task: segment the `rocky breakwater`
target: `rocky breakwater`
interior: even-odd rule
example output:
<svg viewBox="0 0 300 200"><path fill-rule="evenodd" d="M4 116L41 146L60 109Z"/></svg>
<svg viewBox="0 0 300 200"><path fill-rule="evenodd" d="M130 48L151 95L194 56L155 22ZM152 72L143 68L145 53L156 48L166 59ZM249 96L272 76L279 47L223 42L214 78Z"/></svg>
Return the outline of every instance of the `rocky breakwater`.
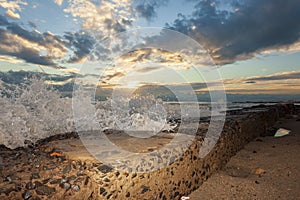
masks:
<svg viewBox="0 0 300 200"><path fill-rule="evenodd" d="M112 133L108 136L118 144L129 150L135 151L141 154L147 153L147 157L141 157L142 162L134 165L129 157L117 168L112 168L95 159L87 152L76 134L71 134L49 138L28 147L11 150L0 146L0 199L129 199L179 199L196 189L213 173L224 166L228 160L248 142L258 136L273 134L272 125L281 117L295 111L294 105L261 106L237 111L229 112L222 132L215 146L204 158L198 156L204 140L209 123L205 122L200 124L197 134L187 148L178 141L169 150L157 151L162 147L172 141L174 134L165 133L157 136L151 142L140 139L135 140L118 133ZM139 141L141 145L138 149L132 149L135 143L138 147ZM123 167L125 161L129 164Z"/></svg>

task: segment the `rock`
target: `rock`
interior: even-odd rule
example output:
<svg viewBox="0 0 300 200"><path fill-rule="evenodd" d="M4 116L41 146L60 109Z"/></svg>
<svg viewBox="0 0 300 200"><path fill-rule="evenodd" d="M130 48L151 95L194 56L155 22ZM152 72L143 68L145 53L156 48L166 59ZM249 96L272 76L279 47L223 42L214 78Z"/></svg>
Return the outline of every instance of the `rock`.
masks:
<svg viewBox="0 0 300 200"><path fill-rule="evenodd" d="M49 178L42 180L43 185L44 184L47 184L49 182L50 178Z"/></svg>
<svg viewBox="0 0 300 200"><path fill-rule="evenodd" d="M130 197L130 192L127 192L126 194L126 198Z"/></svg>
<svg viewBox="0 0 300 200"><path fill-rule="evenodd" d="M97 168L97 169L103 173L107 173L112 171L113 169L111 167L104 165L102 165Z"/></svg>
<svg viewBox="0 0 300 200"><path fill-rule="evenodd" d="M257 175L261 175L266 173L266 171L265 170L261 168L257 168L255 171L256 176Z"/></svg>
<svg viewBox="0 0 300 200"><path fill-rule="evenodd" d="M86 186L88 183L90 178L88 176L85 178L84 185Z"/></svg>
<svg viewBox="0 0 300 200"><path fill-rule="evenodd" d="M51 184L57 184L61 182L61 179L52 179L48 182Z"/></svg>
<svg viewBox="0 0 300 200"><path fill-rule="evenodd" d="M56 191L55 188L52 188L45 185L40 185L42 186L38 186L36 190L36 193L39 195L45 195L49 196L50 195Z"/></svg>
<svg viewBox="0 0 300 200"><path fill-rule="evenodd" d="M31 178L32 179L36 179L40 178L40 177L39 173L35 172L36 173L32 173Z"/></svg>
<svg viewBox="0 0 300 200"><path fill-rule="evenodd" d="M21 183L15 183L15 188L17 191L21 191L23 186L22 185Z"/></svg>
<svg viewBox="0 0 300 200"><path fill-rule="evenodd" d="M72 190L77 192L78 191L80 190L80 186L75 184L76 185L72 185Z"/></svg>
<svg viewBox="0 0 300 200"><path fill-rule="evenodd" d="M25 187L27 190L31 190L35 189L36 185L34 183L30 182L28 182Z"/></svg>
<svg viewBox="0 0 300 200"><path fill-rule="evenodd" d="M69 190L71 187L70 183L64 182L66 183L62 183L61 182L60 187L66 189L64 190Z"/></svg>
<svg viewBox="0 0 300 200"><path fill-rule="evenodd" d="M41 183L42 182L36 181L33 183L37 186L36 187L44 185Z"/></svg>
<svg viewBox="0 0 300 200"><path fill-rule="evenodd" d="M71 170L71 164L69 164L63 169L62 173L65 174L69 173Z"/></svg>
<svg viewBox="0 0 300 200"><path fill-rule="evenodd" d="M110 179L106 178L102 181L106 182L110 182Z"/></svg>
<svg viewBox="0 0 300 200"><path fill-rule="evenodd" d="M100 188L100 195L104 194L106 192L105 188L101 187Z"/></svg>
<svg viewBox="0 0 300 200"><path fill-rule="evenodd" d="M69 182L76 179L76 176L75 175L71 175L73 176L67 177L68 182Z"/></svg>
<svg viewBox="0 0 300 200"><path fill-rule="evenodd" d="M143 190L142 188L141 194L143 194L149 190L150 188L146 186L142 186Z"/></svg>
<svg viewBox="0 0 300 200"><path fill-rule="evenodd" d="M27 200L28 199L32 197L32 193L28 190L27 190L23 193L22 194L23 199Z"/></svg>
<svg viewBox="0 0 300 200"><path fill-rule="evenodd" d="M229 176L235 177L246 178L251 174L249 173L252 173L247 170L240 167L232 166L228 167L227 168L226 166L225 171Z"/></svg>
<svg viewBox="0 0 300 200"><path fill-rule="evenodd" d="M81 170L77 172L77 176L82 176L87 175Z"/></svg>

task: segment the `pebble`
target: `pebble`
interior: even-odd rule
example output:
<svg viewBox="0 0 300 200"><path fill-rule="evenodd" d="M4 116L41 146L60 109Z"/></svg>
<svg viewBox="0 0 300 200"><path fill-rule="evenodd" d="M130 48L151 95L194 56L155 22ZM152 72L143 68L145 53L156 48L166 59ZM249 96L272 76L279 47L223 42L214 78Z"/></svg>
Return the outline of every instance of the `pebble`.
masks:
<svg viewBox="0 0 300 200"><path fill-rule="evenodd" d="M66 189L64 190L69 190L71 187L70 183L64 182L66 183L62 183L61 182L60 187Z"/></svg>
<svg viewBox="0 0 300 200"><path fill-rule="evenodd" d="M100 188L100 195L104 194L106 192L105 188L101 187Z"/></svg>
<svg viewBox="0 0 300 200"><path fill-rule="evenodd" d="M49 183L52 184L57 184L61 182L61 179L51 179Z"/></svg>
<svg viewBox="0 0 300 200"><path fill-rule="evenodd" d="M113 169L112 168L105 165L102 165L97 168L97 169L103 173L107 173L112 171Z"/></svg>
<svg viewBox="0 0 300 200"><path fill-rule="evenodd" d="M63 169L62 173L65 174L69 173L71 170L71 164L69 164Z"/></svg>
<svg viewBox="0 0 300 200"><path fill-rule="evenodd" d="M37 187L36 192L38 195L46 195L48 196L56 191L55 188L52 188L45 185L40 185L42 186Z"/></svg>
<svg viewBox="0 0 300 200"><path fill-rule="evenodd" d="M31 177L32 179L36 179L40 178L40 177L39 173L32 173Z"/></svg>
<svg viewBox="0 0 300 200"><path fill-rule="evenodd" d="M72 190L77 192L78 191L80 190L80 186L75 184L76 185L72 185Z"/></svg>
<svg viewBox="0 0 300 200"><path fill-rule="evenodd" d="M34 183L30 182L28 182L25 187L27 190L31 190L35 189L36 185Z"/></svg>
<svg viewBox="0 0 300 200"><path fill-rule="evenodd" d="M141 192L141 194L143 194L149 190L149 187L145 186L142 186L143 188Z"/></svg>
<svg viewBox="0 0 300 200"><path fill-rule="evenodd" d="M27 190L23 193L22 194L23 199L27 200L28 199L32 197L32 193L28 190Z"/></svg>
<svg viewBox="0 0 300 200"><path fill-rule="evenodd" d="M75 175L71 175L73 176L67 177L68 182L69 182L76 179L76 176Z"/></svg>

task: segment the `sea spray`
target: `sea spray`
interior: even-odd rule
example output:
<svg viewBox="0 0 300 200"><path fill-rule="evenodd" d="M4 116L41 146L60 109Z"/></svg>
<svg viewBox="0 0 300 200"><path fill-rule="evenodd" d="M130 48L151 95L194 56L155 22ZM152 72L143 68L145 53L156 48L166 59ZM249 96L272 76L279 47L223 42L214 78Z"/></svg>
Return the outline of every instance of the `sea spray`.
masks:
<svg viewBox="0 0 300 200"><path fill-rule="evenodd" d="M109 99L106 101L96 101L92 97L82 93L80 99L85 103L77 107L74 107L74 98L62 97L61 93L47 85L43 79L34 77L28 80L27 84L16 85L0 83L0 89L1 93L0 100L0 145L2 144L9 148L14 148L26 146L27 141L33 142L57 134L61 134L74 131L91 131L96 129L102 131L109 129L122 130L135 137L145 137L137 134L137 132L145 131L153 135L160 131L172 131L177 125L169 122L170 115L164 109L165 104L161 100L156 99L152 96L135 96L131 98L123 99ZM77 113L74 118L74 110L75 108Z"/></svg>
<svg viewBox="0 0 300 200"><path fill-rule="evenodd" d="M51 136L56 134L69 132L74 130L74 126L72 120L71 103L71 99L67 98L61 98L59 92L52 89L45 83L43 79L36 78L29 79L29 84L14 85L1 84L1 95L0 102L1 106L0 111L0 143L10 148L15 148L25 146L26 141L36 142L37 140Z"/></svg>

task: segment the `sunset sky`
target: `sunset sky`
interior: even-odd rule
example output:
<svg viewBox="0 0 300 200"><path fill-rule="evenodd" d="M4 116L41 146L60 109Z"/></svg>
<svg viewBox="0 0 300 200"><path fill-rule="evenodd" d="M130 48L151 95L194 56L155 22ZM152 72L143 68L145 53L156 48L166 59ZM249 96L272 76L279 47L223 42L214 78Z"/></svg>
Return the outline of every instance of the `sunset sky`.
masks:
<svg viewBox="0 0 300 200"><path fill-rule="evenodd" d="M198 42L209 54L218 68L228 94L300 94L300 0L230 0L226 1L200 0L157 0L112 0L108 1L90 0L49 0L45 1L27 0L0 0L0 70L4 75L10 70L17 71L21 70L43 72L67 77L61 80L60 85L70 81L81 73L80 68L84 65L96 42L104 38L113 38L115 34L136 28L149 27L167 28L187 35ZM128 82L127 87L137 87L141 81L147 78L155 83L168 84L182 84L175 77L172 72L163 65L150 65L147 70L144 65L141 70L126 66L107 74L103 83L110 84L117 84L120 79L129 73L139 71L139 79ZM199 83L203 82L199 76L195 76L195 69L186 67L176 55L169 52L159 52L160 60L164 59L168 66L175 66L174 70L188 78L188 82ZM145 50L131 53L131 58L127 55L119 58L118 62L149 54ZM158 58L151 52L150 60ZM198 88L199 92L204 88ZM86 73L97 73L90 71Z"/></svg>

